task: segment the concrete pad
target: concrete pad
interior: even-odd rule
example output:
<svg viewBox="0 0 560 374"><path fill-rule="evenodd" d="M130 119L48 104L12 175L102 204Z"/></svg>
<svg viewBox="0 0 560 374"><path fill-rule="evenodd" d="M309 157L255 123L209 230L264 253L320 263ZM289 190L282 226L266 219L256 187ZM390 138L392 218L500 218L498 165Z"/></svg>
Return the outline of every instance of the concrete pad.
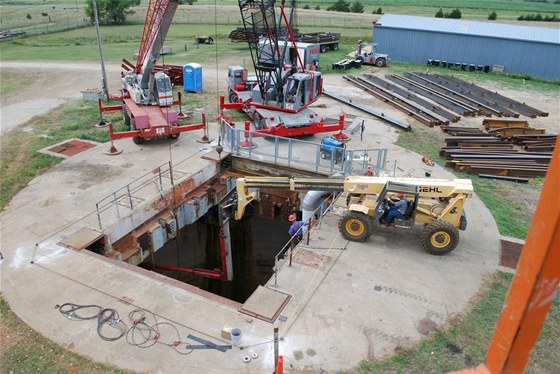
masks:
<svg viewBox="0 0 560 374"><path fill-rule="evenodd" d="M381 230L364 243L347 242L338 233L337 222L343 209L341 201L311 232L309 245L302 243L295 250L292 266L284 259L276 278L272 278L264 287L293 296L281 312L287 318L269 323L240 313L235 303L224 303L202 291L183 286L144 270L120 264L116 261L69 249L58 244L83 227L99 230L96 204L143 175L147 175L171 160L183 180L211 167L216 154L200 157L214 146L197 144L202 132L192 132L172 142L151 142L139 146L126 139L114 142L123 153L117 156L106 156L107 143L65 160L29 183L0 215L2 226L1 246L4 257L0 268L1 290L14 312L26 323L43 335L81 355L120 367L143 372L180 373L253 373L271 372L273 364L273 328L278 326L281 336L280 351L285 357L286 367L316 371L321 368L330 372L351 367L363 359L377 359L392 353L395 347L409 345L424 337L422 325L442 327L455 315L462 312L477 293L485 275L494 272L498 263L498 232L492 216L476 196L465 204L470 227L462 234L458 248L448 256L438 257L424 253L416 236ZM99 305L116 309L128 324L128 314L138 308L145 308L156 314L159 320L175 324L184 340L190 334L220 345L231 344L220 335L225 326L241 328L243 350L237 347L225 352L214 350L196 350L185 356L162 344L143 350L122 340L107 343L97 336L95 324L68 320L54 306L66 302ZM399 132L379 121L356 114L366 122L364 140L354 135L349 147L360 148L389 147L389 161L383 175L422 177L428 169L435 178L452 178L452 174L437 166L429 167L421 162L421 156L392 145ZM100 213L104 228L117 224L137 225L125 199ZM146 216L150 214L150 202L160 194L160 187L152 184L132 194L134 207L139 206ZM337 117L345 108L326 100L325 116ZM241 358L254 351L260 356L246 365ZM211 138L217 138L217 125L211 125ZM169 177L162 180L164 190L170 186ZM303 159L307 156L303 150L293 156ZM355 98L359 101L363 94L357 90ZM320 134L308 140L320 142ZM113 239L123 234L115 231Z"/></svg>

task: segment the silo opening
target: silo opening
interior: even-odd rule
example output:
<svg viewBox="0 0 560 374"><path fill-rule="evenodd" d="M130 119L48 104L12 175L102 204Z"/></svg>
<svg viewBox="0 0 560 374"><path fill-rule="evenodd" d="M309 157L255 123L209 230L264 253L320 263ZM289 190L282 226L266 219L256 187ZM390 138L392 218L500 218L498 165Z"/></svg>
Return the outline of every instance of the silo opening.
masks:
<svg viewBox="0 0 560 374"><path fill-rule="evenodd" d="M255 202L245 210L244 218L238 221L229 219L229 229L233 280L213 279L223 269L222 262L221 237L222 233L218 220L218 209L215 207L209 210L202 218L180 230L176 238L148 257L140 266L177 280L243 304L259 285L264 285L273 274L274 258L290 239L288 231L290 225L276 209L267 219L253 213L259 211L259 203ZM213 271L212 276L201 276L201 268L203 274L205 270Z"/></svg>

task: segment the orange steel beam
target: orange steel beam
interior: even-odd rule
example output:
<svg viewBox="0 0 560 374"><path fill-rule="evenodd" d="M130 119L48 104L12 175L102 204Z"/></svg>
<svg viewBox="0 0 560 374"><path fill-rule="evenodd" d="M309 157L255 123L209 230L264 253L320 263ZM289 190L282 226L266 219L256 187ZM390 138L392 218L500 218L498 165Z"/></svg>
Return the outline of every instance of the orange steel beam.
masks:
<svg viewBox="0 0 560 374"><path fill-rule="evenodd" d="M461 374L472 373L523 373L548 312L555 298L560 278L560 145L557 141L549 169L542 190L540 199L527 236L526 242L519 261L518 266L492 339L489 346L485 362L477 367L456 372Z"/></svg>

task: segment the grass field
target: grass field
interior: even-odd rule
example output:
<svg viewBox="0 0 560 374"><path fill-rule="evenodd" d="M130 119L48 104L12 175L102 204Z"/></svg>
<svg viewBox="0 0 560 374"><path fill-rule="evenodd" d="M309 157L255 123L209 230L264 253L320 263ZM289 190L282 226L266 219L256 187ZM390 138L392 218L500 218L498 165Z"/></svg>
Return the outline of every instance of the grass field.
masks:
<svg viewBox="0 0 560 374"><path fill-rule="evenodd" d="M373 0L360 0L365 9L363 16L369 15L380 7L386 13L418 15L431 17L441 8L447 11L457 8L461 10L463 19L486 20L491 11L496 11L499 20L516 20L519 15L540 13L544 16L560 13L560 4L554 4L554 0L546 2L532 2L520 0L475 0L461 3L451 0L395 0L387 4ZM39 0L5 0L0 2L2 9L0 17L2 30L18 29L26 31L30 34L36 34L55 29L57 30L79 26L87 22L84 10L85 4L84 0L51 0L47 2ZM173 22L194 25L216 20L218 24L231 26L241 24L236 0L198 0L194 6L181 5ZM335 0L327 1L323 0L299 1L297 5L300 9L297 27L337 27L354 28L358 15L354 15L354 20L348 20L339 13L334 12L330 15L315 16L313 12L316 6L325 11ZM143 23L146 11L147 0L143 0L140 6L132 9L135 13L127 17L130 22ZM303 11L304 6L310 6L310 10ZM215 6L216 14L212 11Z"/></svg>

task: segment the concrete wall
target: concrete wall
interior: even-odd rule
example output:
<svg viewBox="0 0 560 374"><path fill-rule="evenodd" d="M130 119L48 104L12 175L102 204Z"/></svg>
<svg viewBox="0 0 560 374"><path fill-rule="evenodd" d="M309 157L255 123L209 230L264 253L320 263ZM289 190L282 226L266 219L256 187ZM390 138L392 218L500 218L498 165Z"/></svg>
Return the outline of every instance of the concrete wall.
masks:
<svg viewBox="0 0 560 374"><path fill-rule="evenodd" d="M442 61L463 63L479 65L503 65L505 72L530 75L536 77L552 80L560 80L560 70L557 65L560 60L560 45L525 41L513 40L427 31L409 30L405 29L376 26L373 36L374 43L378 43L378 50L382 53L388 53L392 61L425 64L428 59L437 59Z"/></svg>

